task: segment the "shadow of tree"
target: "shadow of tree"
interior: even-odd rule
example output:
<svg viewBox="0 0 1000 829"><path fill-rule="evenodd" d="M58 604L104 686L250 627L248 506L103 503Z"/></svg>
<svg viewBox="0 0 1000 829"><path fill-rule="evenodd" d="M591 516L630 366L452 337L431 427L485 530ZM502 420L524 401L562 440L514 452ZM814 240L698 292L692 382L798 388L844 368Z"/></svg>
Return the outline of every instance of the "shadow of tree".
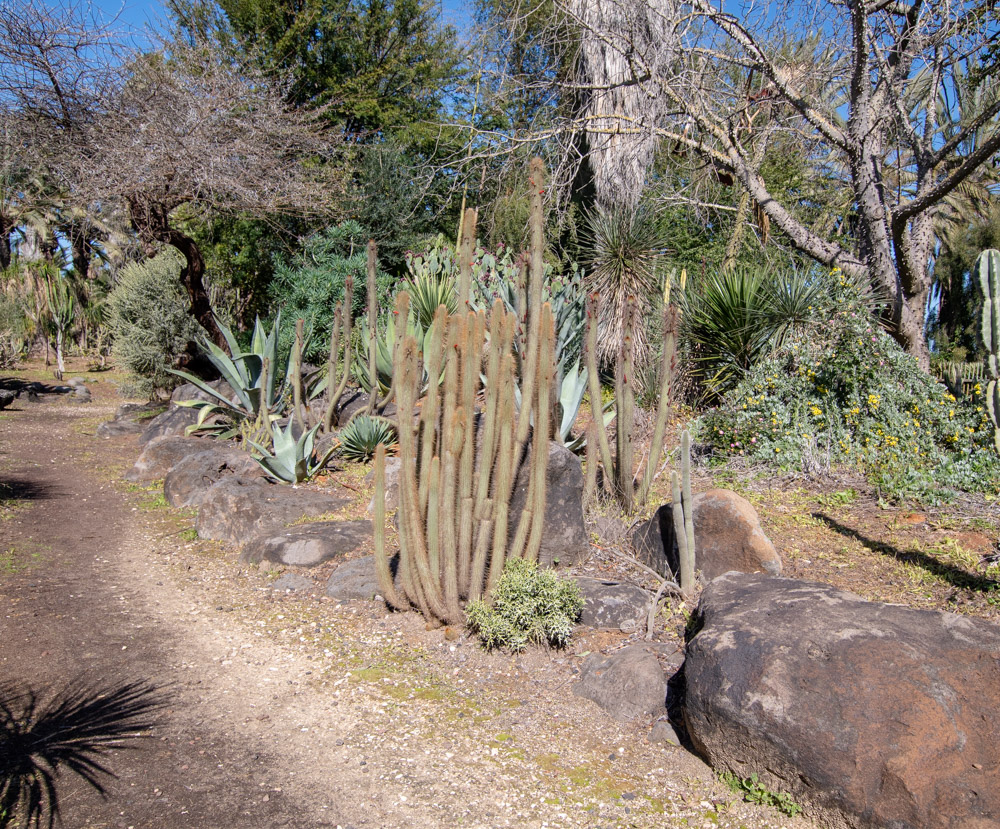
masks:
<svg viewBox="0 0 1000 829"><path fill-rule="evenodd" d="M812 513L813 518L823 521L829 528L841 535L859 542L869 550L889 557L898 561L919 566L931 574L958 588L986 593L1000 591L1000 582L982 575L970 572L960 567L940 560L922 551L914 549L902 550L892 545L870 538L823 513Z"/></svg>
<svg viewBox="0 0 1000 829"><path fill-rule="evenodd" d="M122 748L154 725L156 712L167 703L163 691L145 682L124 683L109 687L99 687L78 678L46 699L32 688L9 684L0 686L0 829L10 826L52 827L61 819L57 788L58 777L65 768L77 774L102 795L107 796L101 780L115 776L101 761L101 756L113 748Z"/></svg>

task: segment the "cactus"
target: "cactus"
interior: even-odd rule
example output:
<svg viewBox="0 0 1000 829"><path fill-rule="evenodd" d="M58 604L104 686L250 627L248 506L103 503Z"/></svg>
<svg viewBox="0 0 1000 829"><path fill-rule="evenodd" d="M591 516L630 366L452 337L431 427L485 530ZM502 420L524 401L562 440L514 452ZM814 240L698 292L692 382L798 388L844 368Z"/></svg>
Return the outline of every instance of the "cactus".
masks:
<svg viewBox="0 0 1000 829"><path fill-rule="evenodd" d="M303 400L302 365L302 356L304 345L304 322L303 318L297 318L295 326L295 334L292 361L293 417L302 431L307 429Z"/></svg>
<svg viewBox="0 0 1000 829"><path fill-rule="evenodd" d="M417 419L416 405L422 383L418 363L418 343L412 335L405 336L396 351L393 372L399 423L400 484L399 529L401 594L391 583L385 548L384 521L376 519L376 550L380 588L389 602L418 607L431 622L458 623L462 618L461 601L484 599L488 604L506 561L519 558L534 562L538 557L544 520L548 442L553 423L551 390L555 374L555 327L551 305L541 303L542 254L541 162L533 164L532 261L525 291L536 302L528 301L527 346L518 378L513 344L518 319L497 300L489 317L489 339L486 313L439 306L424 346L425 367L430 381ZM528 502L511 536L508 532L509 507L517 471L530 437ZM481 427L477 429L476 402L484 385L485 405ZM520 379L521 411L515 411L515 383ZM467 216L465 242L475 225ZM376 471L377 497L385 497Z"/></svg>
<svg viewBox="0 0 1000 829"><path fill-rule="evenodd" d="M676 470L671 472L673 526L678 548L681 592L686 598L691 596L694 586L695 554L695 544L693 518L693 508L690 477L690 436L688 430L683 430L681 441L681 478L679 482Z"/></svg>
<svg viewBox="0 0 1000 829"><path fill-rule="evenodd" d="M1000 251L993 249L982 251L977 260L975 268L984 298L982 317L982 338L988 354L987 363L990 380L986 390L986 404L988 413L994 427L994 439L996 450L1000 454Z"/></svg>
<svg viewBox="0 0 1000 829"><path fill-rule="evenodd" d="M343 302L338 304L335 309L327 371L328 404L324 419L324 431L328 433L332 431L336 408L345 389L351 373L352 352L351 341L353 294L353 275L349 273L345 280L345 294ZM337 365L340 355L339 344L343 341L342 375L337 383Z"/></svg>

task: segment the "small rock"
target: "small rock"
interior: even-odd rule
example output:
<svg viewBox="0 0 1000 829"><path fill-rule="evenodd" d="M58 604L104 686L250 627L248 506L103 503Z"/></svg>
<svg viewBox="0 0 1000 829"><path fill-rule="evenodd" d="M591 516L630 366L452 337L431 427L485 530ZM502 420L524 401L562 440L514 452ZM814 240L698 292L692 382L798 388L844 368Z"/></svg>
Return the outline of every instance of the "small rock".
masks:
<svg viewBox="0 0 1000 829"><path fill-rule="evenodd" d="M0 411L11 405L17 396L15 392L7 390L0 390Z"/></svg>
<svg viewBox="0 0 1000 829"><path fill-rule="evenodd" d="M667 721L661 720L655 723L649 735L649 741L652 743L665 743L677 746L680 746L680 741L673 727Z"/></svg>
<svg viewBox="0 0 1000 829"><path fill-rule="evenodd" d="M329 578L325 593L332 598L343 600L371 600L380 592L375 569L374 556L365 556L341 563ZM394 556L390 561L390 566L394 576L398 565L398 556Z"/></svg>
<svg viewBox="0 0 1000 829"><path fill-rule="evenodd" d="M131 435L140 434L143 430L143 425L127 420L113 420L99 424L96 430L96 436L103 438L111 438L126 435Z"/></svg>
<svg viewBox="0 0 1000 829"><path fill-rule="evenodd" d="M270 586L273 591L280 592L305 592L313 590L316 585L307 577L297 573L286 573L274 581Z"/></svg>
<svg viewBox="0 0 1000 829"><path fill-rule="evenodd" d="M627 721L643 715L664 713L667 688L667 679L654 652L642 645L633 645L606 657L596 654L589 656L583 664L579 681L573 687L573 694L592 700L618 721Z"/></svg>
<svg viewBox="0 0 1000 829"><path fill-rule="evenodd" d="M197 424L198 410L191 408L173 405L165 411L148 422L139 439L139 445L144 447L155 439L167 436L184 436L188 427Z"/></svg>
<svg viewBox="0 0 1000 829"><path fill-rule="evenodd" d="M633 632L636 623L647 611L652 597L643 589L635 585L619 582L585 578L578 578L577 582L585 601L579 622L588 627L603 630L624 630L623 625L630 625Z"/></svg>
<svg viewBox="0 0 1000 829"><path fill-rule="evenodd" d="M278 563L302 567L312 567L330 559L353 552L366 543L372 538L373 531L371 521L329 521L306 524L290 528L275 534L269 533L259 536L248 543L241 554L241 560L251 563L265 559Z"/></svg>

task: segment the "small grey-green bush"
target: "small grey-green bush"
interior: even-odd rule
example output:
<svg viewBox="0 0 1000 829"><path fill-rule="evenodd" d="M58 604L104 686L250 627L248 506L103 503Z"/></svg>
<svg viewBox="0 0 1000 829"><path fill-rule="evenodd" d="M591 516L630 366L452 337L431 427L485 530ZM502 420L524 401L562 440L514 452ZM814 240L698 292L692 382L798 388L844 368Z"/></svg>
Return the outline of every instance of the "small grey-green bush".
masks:
<svg viewBox="0 0 1000 829"><path fill-rule="evenodd" d="M584 606L584 601L578 584L570 578L560 578L552 570L522 559L508 560L494 593L492 607L481 601L471 602L466 609L468 623L487 649L501 648L516 652L524 651L529 643L548 643L556 647L564 647L570 639L573 626Z"/></svg>
<svg viewBox="0 0 1000 829"><path fill-rule="evenodd" d="M184 259L175 250L168 249L141 263L131 263L123 268L108 299L109 323L113 338L112 354L118 365L126 370L127 377L121 391L130 396L153 398L158 392L171 390L180 380L167 370L174 367L190 341L195 341L205 333L189 313L189 301L178 280Z"/></svg>

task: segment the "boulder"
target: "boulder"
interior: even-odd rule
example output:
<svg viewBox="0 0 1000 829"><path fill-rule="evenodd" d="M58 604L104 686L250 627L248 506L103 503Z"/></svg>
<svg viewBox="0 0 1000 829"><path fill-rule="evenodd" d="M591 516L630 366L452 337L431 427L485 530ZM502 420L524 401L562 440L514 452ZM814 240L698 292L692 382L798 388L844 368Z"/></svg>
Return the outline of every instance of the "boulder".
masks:
<svg viewBox="0 0 1000 829"><path fill-rule="evenodd" d="M65 381L67 385L73 388L86 387L86 380L81 377L71 377Z"/></svg>
<svg viewBox="0 0 1000 829"><path fill-rule="evenodd" d="M242 544L261 534L279 529L304 518L315 517L338 510L346 504L348 500L316 491L269 483L259 478L246 480L236 476L228 476L212 486L205 495L200 508L196 525L200 537Z"/></svg>
<svg viewBox="0 0 1000 829"><path fill-rule="evenodd" d="M715 767L745 777L757 773L762 784L813 805L834 827L974 827L983 829L1000 824L1000 628L979 619L871 602L828 585L730 572L711 583L703 593L696 618L698 631L687 647L684 720L694 747Z"/></svg>
<svg viewBox="0 0 1000 829"><path fill-rule="evenodd" d="M11 405L17 396L15 392L8 390L0 390L0 411Z"/></svg>
<svg viewBox="0 0 1000 829"><path fill-rule="evenodd" d="M170 399L172 403L176 404L182 401L191 400L203 400L215 402L215 398L192 383L183 383L175 388L172 393ZM208 383L209 387L213 388L228 399L234 394L233 389L222 378Z"/></svg>
<svg viewBox="0 0 1000 829"><path fill-rule="evenodd" d="M84 385L78 385L73 387L72 398L73 399L79 402L90 402L92 399L92 394L88 387Z"/></svg>
<svg viewBox="0 0 1000 829"><path fill-rule="evenodd" d="M748 573L762 572L777 576L781 571L781 560L771 542L763 532L755 509L747 500L730 490L715 489L693 496L693 517L695 533L696 567L706 582L732 570ZM667 503L658 508L650 520L640 524L633 533L633 545L639 560L665 576L678 573L678 556L673 530L672 503Z"/></svg>
<svg viewBox="0 0 1000 829"><path fill-rule="evenodd" d="M588 627L605 630L621 630L623 625L634 626L647 613L652 597L644 590L638 586L626 583L586 578L578 578L577 582L586 601L579 622Z"/></svg>
<svg viewBox="0 0 1000 829"><path fill-rule="evenodd" d="M332 598L344 601L351 600L371 600L380 593L375 569L374 556L370 555L342 562L329 578L325 593ZM390 568L395 576L398 563L398 554L390 559Z"/></svg>
<svg viewBox="0 0 1000 829"><path fill-rule="evenodd" d="M558 443L550 442L546 481L547 489L539 563L545 566L572 566L586 560L590 554L590 545L584 522L582 499L584 481L581 462L570 450ZM526 505L530 465L527 459L519 469L510 505L509 537L513 538L522 512Z"/></svg>
<svg viewBox="0 0 1000 829"><path fill-rule="evenodd" d="M356 550L371 540L373 532L371 521L325 521L296 526L280 532L263 534L250 541L245 547L241 555L241 560L248 563L258 563L264 560L279 564L303 567L312 567L330 559L343 556Z"/></svg>
<svg viewBox="0 0 1000 829"><path fill-rule="evenodd" d="M217 482L227 476L238 475L244 478L263 477L263 471L250 455L234 446L224 445L210 446L201 451L188 455L176 463L164 477L164 495L167 502L176 507L200 506L208 490ZM203 448L208 441L200 440Z"/></svg>
<svg viewBox="0 0 1000 829"><path fill-rule="evenodd" d="M98 437L110 438L122 435L141 434L144 430L143 421L163 412L164 408L162 404L156 403L137 404L133 403L123 403L116 409L113 419L99 425L96 431Z"/></svg>
<svg viewBox="0 0 1000 829"><path fill-rule="evenodd" d="M186 434L187 427L196 425L198 417L198 410L191 408L171 405L166 411L150 420L139 438L139 445L143 447L155 439L167 436L182 436Z"/></svg>
<svg viewBox="0 0 1000 829"><path fill-rule="evenodd" d="M126 480L136 483L148 483L163 479L172 468L187 456L204 451L212 446L207 439L167 436L158 439L147 444L134 465L124 476Z"/></svg>
<svg viewBox="0 0 1000 829"><path fill-rule="evenodd" d="M652 648L642 645L633 645L605 657L599 654L590 655L583 664L579 681L573 685L573 694L592 700L618 721L628 721L638 717L665 713L665 702L667 690L667 678Z"/></svg>

